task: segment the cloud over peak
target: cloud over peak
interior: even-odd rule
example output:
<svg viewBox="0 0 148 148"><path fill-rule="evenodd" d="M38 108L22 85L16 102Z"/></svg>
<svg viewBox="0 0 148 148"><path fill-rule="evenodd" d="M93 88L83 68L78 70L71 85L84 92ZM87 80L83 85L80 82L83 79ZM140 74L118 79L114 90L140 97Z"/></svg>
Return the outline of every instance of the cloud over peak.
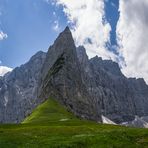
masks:
<svg viewBox="0 0 148 148"><path fill-rule="evenodd" d="M126 67L125 65L122 70L126 76L133 77L138 77L136 78L143 77L148 82L148 33L148 28L147 30L148 22L148 1L144 0L127 0L129 1L124 0L120 0L120 9L119 7L120 13L120 18L117 27L118 42L120 46L119 52L124 58Z"/></svg>
<svg viewBox="0 0 148 148"><path fill-rule="evenodd" d="M111 28L109 24L110 23L105 22L104 1L102 0L79 0L81 1L73 0L53 0L57 5L61 5L63 6L63 10L67 16L68 20L72 27L72 33L73 35L77 46L80 45L84 45L86 49L89 56L92 57L96 55L96 54L103 57L104 58L110 58L114 59L115 55L111 52L107 50L106 45L107 42L110 42L110 32Z"/></svg>

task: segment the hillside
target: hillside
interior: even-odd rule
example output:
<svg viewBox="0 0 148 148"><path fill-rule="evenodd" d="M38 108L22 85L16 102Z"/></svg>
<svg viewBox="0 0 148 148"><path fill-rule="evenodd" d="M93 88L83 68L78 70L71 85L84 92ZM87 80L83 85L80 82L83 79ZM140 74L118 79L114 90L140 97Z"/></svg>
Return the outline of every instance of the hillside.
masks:
<svg viewBox="0 0 148 148"><path fill-rule="evenodd" d="M112 147L117 148L137 148L148 147L148 129L128 128L119 126L98 124L97 123L84 120L80 120L70 113L61 105L53 99L51 98L36 108L30 116L26 118L22 124L8 125L0 125L0 148L11 148L17 147L26 148L36 148L40 147L49 148L90 148L108 148Z"/></svg>
<svg viewBox="0 0 148 148"><path fill-rule="evenodd" d="M41 124L49 124L47 125L57 122L58 124L63 122L68 122L73 121L71 122L77 121L77 122L81 120L79 120L71 113L66 110L66 108L65 108L56 101L55 100L50 98L51 99L49 99L45 102L37 107L30 116L29 116L21 123L26 124L26 123L30 124L28 123Z"/></svg>

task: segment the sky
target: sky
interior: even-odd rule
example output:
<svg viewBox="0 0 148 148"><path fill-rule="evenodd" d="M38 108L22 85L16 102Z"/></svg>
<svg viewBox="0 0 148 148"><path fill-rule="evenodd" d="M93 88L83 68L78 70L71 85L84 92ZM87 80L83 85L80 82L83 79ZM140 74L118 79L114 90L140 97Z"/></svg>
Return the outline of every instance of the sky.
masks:
<svg viewBox="0 0 148 148"><path fill-rule="evenodd" d="M28 61L31 56L40 50L47 51L48 47L52 44L60 32L68 25L72 32L76 45L77 46L81 45L85 46L87 53L90 58L96 55L100 56L104 59L111 59L119 63L122 71L127 77L134 77L139 78L143 77L148 84L148 44L147 40L148 34L148 0L78 0L24 0L0 0L0 75L4 75L5 71L9 71L14 68Z"/></svg>

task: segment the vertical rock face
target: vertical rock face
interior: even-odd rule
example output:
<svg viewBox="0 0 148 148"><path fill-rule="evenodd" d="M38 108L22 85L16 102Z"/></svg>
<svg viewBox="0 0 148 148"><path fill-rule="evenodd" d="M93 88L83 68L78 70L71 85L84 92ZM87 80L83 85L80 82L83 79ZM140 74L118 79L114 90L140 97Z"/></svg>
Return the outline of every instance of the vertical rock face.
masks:
<svg viewBox="0 0 148 148"><path fill-rule="evenodd" d="M49 49L47 53L39 52L31 58L29 62L15 69L11 72L0 78L0 123L15 123L20 122L28 115L29 115L34 108L49 97L52 96L65 106L78 117L97 121L101 122L101 116L104 116L117 123L121 123L127 121L131 121L135 119L135 115L140 116L148 116L148 87L143 79L128 79L122 74L118 64L109 60L103 60L97 56L89 60L84 47L82 46L76 48L69 28L67 27L59 36L54 43Z"/></svg>
<svg viewBox="0 0 148 148"><path fill-rule="evenodd" d="M50 47L48 53L47 52L47 57L43 66L42 72L42 74L43 72L40 92L41 90L41 98L48 98L49 96L53 96L69 109L71 111L76 115L83 118L95 120L100 121L101 117L99 113L99 110L98 105L95 104L91 98L82 80L81 73L80 64L77 57L76 48L70 31L69 28L66 28L63 33L61 33L55 42L53 46Z"/></svg>
<svg viewBox="0 0 148 148"><path fill-rule="evenodd" d="M132 101L131 93L128 88L128 84L126 79L122 74L117 64L108 60L103 61L101 58L96 57L90 60L90 64L94 74L94 78L96 83L96 88L100 87L101 91L97 91L102 93L97 93L98 102L102 103L101 104L101 110L103 115L116 122L121 122L125 120L132 120L134 117L134 107ZM101 96L99 100L99 98L100 94Z"/></svg>
<svg viewBox="0 0 148 148"><path fill-rule="evenodd" d="M144 79L128 79L129 88L132 92L133 103L135 108L135 114L139 116L147 116L148 114L148 87L145 82Z"/></svg>
<svg viewBox="0 0 148 148"><path fill-rule="evenodd" d="M40 101L40 100L37 99L37 89L42 65L45 59L46 55L46 54L42 52L39 52L31 58L29 62L22 66L13 70L12 72L7 74L3 77L0 78L0 123L17 123L21 121L23 119L31 112L33 108L37 106Z"/></svg>
<svg viewBox="0 0 148 148"><path fill-rule="evenodd" d="M84 81L86 84L87 89L90 93L91 96L97 101L99 105L101 110L101 114L116 122L116 123L120 123L124 121L129 121L134 119L135 115L142 116L146 116L148 113L148 87L144 81L143 79L128 79L122 74L118 64L110 60L102 60L102 58L97 57L97 56L89 60L85 57L87 57L83 47L79 47L78 49L77 47L77 52L81 66L82 71L85 71L85 77L83 77ZM82 55L83 52L83 57Z"/></svg>

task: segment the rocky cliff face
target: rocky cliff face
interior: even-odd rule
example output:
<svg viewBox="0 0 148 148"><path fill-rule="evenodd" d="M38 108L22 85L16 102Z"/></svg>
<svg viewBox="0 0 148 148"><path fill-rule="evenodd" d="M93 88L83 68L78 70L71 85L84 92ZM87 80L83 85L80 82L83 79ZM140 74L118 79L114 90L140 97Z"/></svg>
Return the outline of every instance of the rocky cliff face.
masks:
<svg viewBox="0 0 148 148"><path fill-rule="evenodd" d="M38 86L39 78L41 74L41 69L45 59L46 55L46 54L42 52L39 52L31 58L29 62L22 66L15 69L11 72L6 74L5 76L0 78L0 123L17 123L24 119L32 110L34 108L42 101L37 98L37 90Z"/></svg>
<svg viewBox="0 0 148 148"><path fill-rule="evenodd" d="M118 64L109 60L103 60L97 56L89 60L86 54L85 48L82 46L76 48L69 28L67 27L59 36L54 43L49 49L47 53L39 52L34 56L30 60L27 64L15 69L10 73L6 74L4 77L0 77L0 123L14 123L22 121L36 106L51 96L55 98L69 110L79 117L101 122L101 116L104 116L117 123L135 120L135 115L140 116L148 116L148 87L143 79L127 79L121 72Z"/></svg>
<svg viewBox="0 0 148 148"><path fill-rule="evenodd" d="M54 44L54 45L49 48L45 62L42 69L42 78L40 92L41 92L40 97L43 98L48 98L49 96L53 96L64 105L77 116L83 118L99 121L100 121L101 117L99 112L99 108L95 101L91 97L86 88L85 84L83 83L79 61L77 57L76 48L73 40L72 35L68 27L67 27L64 32L59 35Z"/></svg>
<svg viewBox="0 0 148 148"><path fill-rule="evenodd" d="M85 75L85 77L83 77L85 83L88 91L89 91L91 96L96 100L101 108L101 114L107 117L113 121L117 123L121 123L121 122L133 120L135 117L135 115L140 116L146 116L148 113L148 87L144 81L143 79L129 79L124 76L121 72L119 67L118 64L110 60L102 60L102 58L97 57L97 56L89 60L88 59L84 48L80 46L77 50L78 55L81 66L82 71L84 71Z"/></svg>

